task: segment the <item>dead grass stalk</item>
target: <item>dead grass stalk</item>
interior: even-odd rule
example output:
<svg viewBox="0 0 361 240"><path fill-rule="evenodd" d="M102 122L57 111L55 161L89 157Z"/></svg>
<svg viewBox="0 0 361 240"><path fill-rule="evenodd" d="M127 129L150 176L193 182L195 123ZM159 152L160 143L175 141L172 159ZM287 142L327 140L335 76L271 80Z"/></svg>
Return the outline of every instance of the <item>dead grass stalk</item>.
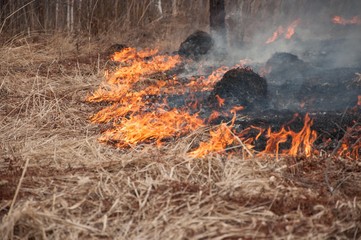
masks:
<svg viewBox="0 0 361 240"><path fill-rule="evenodd" d="M101 130L95 125L91 125L87 119L102 106L84 102L85 96L101 82L102 71L108 64L106 60L99 57L97 46L103 42L89 43L77 51L75 41L68 37L62 38L45 38L34 43L25 38L16 40L1 48L0 73L2 80L0 86L0 234L4 239L218 239L244 238L255 239L273 238L290 239L359 238L361 226L361 190L361 163L335 159L329 162L328 173L329 181L337 187L331 194L324 180L325 158L302 159L284 158L278 160L254 157L246 159L236 156L212 155L202 160L190 159L186 153L201 131L159 148L147 144L130 150L121 150L99 144L96 139Z"/></svg>

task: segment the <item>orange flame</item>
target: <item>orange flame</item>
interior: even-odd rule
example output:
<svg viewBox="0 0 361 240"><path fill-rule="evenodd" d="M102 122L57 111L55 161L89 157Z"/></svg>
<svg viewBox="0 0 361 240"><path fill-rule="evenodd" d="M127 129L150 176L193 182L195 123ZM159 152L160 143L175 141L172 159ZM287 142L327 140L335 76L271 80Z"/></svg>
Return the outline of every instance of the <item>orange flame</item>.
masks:
<svg viewBox="0 0 361 240"><path fill-rule="evenodd" d="M208 117L207 122L209 123L214 120L218 118L220 115L221 114L217 111L212 111L211 115Z"/></svg>
<svg viewBox="0 0 361 240"><path fill-rule="evenodd" d="M156 73L169 70L173 68L182 61L178 55L173 56L163 55L154 55L159 51L154 49L147 50L143 50L138 52L133 48L126 48L120 52L116 52L113 57L113 60L119 62L126 64L127 65L120 66L119 69L108 78L107 82L111 84L123 83L127 84L131 84L140 80L140 78L144 76L148 76ZM148 60L145 58L152 56L152 58Z"/></svg>
<svg viewBox="0 0 361 240"><path fill-rule="evenodd" d="M222 153L226 150L228 146L234 145L237 142L241 144L238 146L232 146L227 149L233 149L241 146L243 150L247 150L248 154L253 155L251 151L254 147L253 142L259 138L264 131L264 129L257 127L251 126L241 131L240 133L236 134L233 129L236 118L236 116L234 113L231 123L228 127L226 123L219 124L215 129L210 131L210 135L211 137L208 141L200 143L199 147L195 150L189 153L190 156L196 158L201 158L212 153ZM249 137L244 137L253 129L260 131L255 138Z"/></svg>
<svg viewBox="0 0 361 240"><path fill-rule="evenodd" d="M229 129L225 123L220 124L215 130L211 130L210 133L211 138L209 141L205 142L201 142L198 148L195 150L189 153L190 156L196 158L200 158L205 156L213 152L223 152L227 146L233 143L234 139L234 137L228 129Z"/></svg>
<svg viewBox="0 0 361 240"><path fill-rule="evenodd" d="M210 135L211 137L209 141L205 142L201 142L198 148L195 150L189 153L190 156L196 158L200 158L205 156L213 152L223 152L226 148L227 146L232 144L235 140L235 136L232 131L236 117L235 113L232 119L231 124L228 128L227 123L223 123L219 125L214 129L216 130L210 130Z"/></svg>
<svg viewBox="0 0 361 240"><path fill-rule="evenodd" d="M332 22L335 24L344 25L357 25L361 24L361 20L359 16L354 16L350 19L346 19L340 16L335 16L332 18Z"/></svg>
<svg viewBox="0 0 361 240"><path fill-rule="evenodd" d="M191 79L194 80L187 84L187 87L192 87L202 91L205 91L212 90L215 84L219 81L220 81L224 74L229 70L233 68L241 68L245 66L246 64L250 62L250 60L248 59L241 59L238 64L236 64L231 67L226 66L222 66L212 72L207 78L203 77L204 76L195 79Z"/></svg>
<svg viewBox="0 0 361 240"><path fill-rule="evenodd" d="M115 54L113 58L120 63L118 68L114 73L105 72L106 82L87 99L91 102L107 102L111 104L92 116L91 121L95 123L108 123L109 128L100 136L99 141L113 144L122 148L144 143L155 143L160 146L167 140L187 134L205 125L204 121L195 114L191 114L184 110L171 109L167 104L167 99L162 97L166 94L184 94L184 85L174 77L168 77L164 74L160 74L175 67L181 61L179 56L157 55L157 50L151 50L137 51L131 48L127 48L120 52ZM227 149L239 147L233 146L238 141L243 148L252 149L254 142L264 133L264 129L252 126L236 134L233 129L237 111L243 110L243 106L234 106L231 110L234 116L230 125L223 123L214 128L210 132L210 139L206 142L201 142L196 150L189 153L193 157L202 157L213 152L223 152ZM281 151L279 146L291 139L291 148L282 151L282 153L294 156L300 155L311 156L314 151L312 148L318 134L311 129L313 122L307 113L304 119L304 125L299 133L283 127L279 132L272 132L269 127L267 134L268 136L267 145L263 153L276 153L277 158ZM360 158L361 144L360 138L361 126L354 129L347 129L348 135L343 140L342 145L338 152L340 156ZM229 67L224 66L214 71L208 78L195 78L185 87L201 89L210 88L219 81L225 72L229 70ZM196 99L192 99L188 106L197 111L199 104ZM207 121L211 121L219 116L220 112L212 112ZM224 105L224 99L216 95L220 106ZM253 134L254 129L259 131L256 137L246 137ZM294 29L299 23L295 21L288 29ZM361 95L359 95L357 105L361 107ZM240 62L237 66L243 66L244 62ZM226 112L221 114L225 116Z"/></svg>
<svg viewBox="0 0 361 240"><path fill-rule="evenodd" d="M222 98L218 95L214 96L216 97L219 107L222 107L224 105L225 101L226 100Z"/></svg>
<svg viewBox="0 0 361 240"><path fill-rule="evenodd" d="M120 124L114 124L114 128L105 132L99 140L102 142L115 142L117 147L128 147L131 145L147 142L156 141L157 145L161 145L163 140L168 138L180 136L184 134L195 130L203 125L203 121L193 114L193 116L187 113L176 110L166 111L159 113L147 113L142 115L132 116L128 118L123 118Z"/></svg>
<svg viewBox="0 0 361 240"><path fill-rule="evenodd" d="M360 125L356 125L353 127L348 127L346 130L345 136L342 140L342 143L340 148L337 152L339 156L345 157L353 159L360 159L361 155L360 156L361 150L361 127Z"/></svg>
<svg viewBox="0 0 361 240"><path fill-rule="evenodd" d="M167 110L167 99L159 99L158 104L148 100L148 96L157 96L165 94L184 93L184 88L179 87L180 85L175 76L171 79L151 81L151 76L166 71L175 67L180 61L180 56L156 55L158 50L149 50L137 51L133 48L127 48L114 54L113 60L120 63L119 67L114 73L105 73L106 81L107 82L86 99L91 102L109 102L113 104L104 108L91 117L91 121L95 123L106 123L113 122L113 126L102 134L98 141L114 144L119 147L127 147L135 144L144 143L155 142L159 145L166 139L179 136L203 126L204 122L196 114L192 115L188 113L177 110ZM207 78L195 79L190 87L202 88L206 86L210 88L218 81L229 68L227 67L221 67L214 72ZM213 145L217 145L215 137L218 131L210 132L213 137ZM218 97L220 107L224 104L224 99ZM208 120L217 117L217 113L215 111ZM196 108L199 102L195 101L190 106ZM242 66L246 61L241 61L236 67ZM226 126L222 126L219 131L223 132ZM229 136L225 134L227 143L229 143ZM219 146L223 146L222 142Z"/></svg>
<svg viewBox="0 0 361 240"><path fill-rule="evenodd" d="M267 39L266 44L272 43L272 42L276 41L279 37L280 36L284 33L284 30L282 26L279 26L277 29L270 38Z"/></svg>
<svg viewBox="0 0 361 240"><path fill-rule="evenodd" d="M300 19L298 19L296 20L290 24L291 25L287 28L287 32L285 34L285 38L287 39L291 39L295 32L295 28L299 25L300 21Z"/></svg>
<svg viewBox="0 0 361 240"><path fill-rule="evenodd" d="M267 39L265 43L268 44L274 42L283 35L285 39L291 39L295 32L295 28L299 25L300 21L300 19L298 19L294 21L287 27L287 31L283 26L279 26L273 34L272 36Z"/></svg>
<svg viewBox="0 0 361 240"><path fill-rule="evenodd" d="M244 110L244 106L235 106L229 111L233 114L235 114L239 111Z"/></svg>
<svg viewBox="0 0 361 240"><path fill-rule="evenodd" d="M112 60L118 62L127 62L125 61L136 59L150 57L155 55L159 52L158 51L157 49L147 49L139 51L138 51L134 48L127 48L123 49L119 52L114 53L113 57L112 55Z"/></svg>
<svg viewBox="0 0 361 240"><path fill-rule="evenodd" d="M127 147L138 143L155 141L160 145L164 139L178 136L193 131L199 127L203 126L203 121L196 114L192 115L175 109L166 111L166 99L155 104L150 100L148 96L157 96L165 92L177 91L176 85L179 83L174 79L166 81L162 80L152 81L150 77L153 74L166 71L175 67L180 61L180 56L156 55L157 50L149 50L137 51L132 48L127 48L114 54L113 59L121 63L119 67L113 74L106 73L106 83L86 99L90 102L109 102L113 104L104 108L91 117L91 121L95 123L102 123L113 122L113 127L104 132L98 140L102 142L114 143L119 147Z"/></svg>
<svg viewBox="0 0 361 240"><path fill-rule="evenodd" d="M282 153L288 154L292 156L296 156L303 153L306 157L310 157L312 153L312 148L313 144L317 137L317 133L311 129L313 122L307 113L304 120L304 126L301 131L297 133L291 130L287 130L283 127L279 132L273 133L269 127L267 134L269 138L265 149L262 153L271 153L275 152L277 160L280 150L280 144L287 142L288 138L292 138L291 148Z"/></svg>

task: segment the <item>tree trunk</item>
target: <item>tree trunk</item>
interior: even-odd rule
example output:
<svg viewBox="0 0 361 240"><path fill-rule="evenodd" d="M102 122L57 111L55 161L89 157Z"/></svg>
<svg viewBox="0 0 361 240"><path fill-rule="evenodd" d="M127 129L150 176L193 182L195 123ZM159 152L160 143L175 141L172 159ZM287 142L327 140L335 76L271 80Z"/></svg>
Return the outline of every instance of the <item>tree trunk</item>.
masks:
<svg viewBox="0 0 361 240"><path fill-rule="evenodd" d="M226 43L226 37L225 16L225 1L223 0L210 0L210 24L211 34L215 34L220 36L223 43Z"/></svg>

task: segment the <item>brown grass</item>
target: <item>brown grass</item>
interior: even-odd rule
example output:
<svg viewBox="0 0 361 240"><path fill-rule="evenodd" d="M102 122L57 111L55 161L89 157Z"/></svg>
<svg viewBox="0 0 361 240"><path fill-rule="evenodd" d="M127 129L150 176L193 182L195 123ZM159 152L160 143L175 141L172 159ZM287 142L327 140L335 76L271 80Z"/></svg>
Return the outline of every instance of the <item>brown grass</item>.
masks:
<svg viewBox="0 0 361 240"><path fill-rule="evenodd" d="M293 239L323 239L327 238L356 239L361 238L361 163L322 157L307 159L284 158L280 160L255 158L247 159L237 156L212 155L202 160L190 159L185 153L192 138L186 137L161 148L146 145L130 150L121 150L99 144L96 139L101 132L98 126L90 124L88 118L102 106L85 103L84 98L101 82L103 71L107 66L106 58L100 54L109 40L92 41L55 36L38 39L34 42L20 37L1 48L0 79L0 234L4 239L216 239L266 239L270 238ZM77 49L76 44L80 40L82 48Z"/></svg>

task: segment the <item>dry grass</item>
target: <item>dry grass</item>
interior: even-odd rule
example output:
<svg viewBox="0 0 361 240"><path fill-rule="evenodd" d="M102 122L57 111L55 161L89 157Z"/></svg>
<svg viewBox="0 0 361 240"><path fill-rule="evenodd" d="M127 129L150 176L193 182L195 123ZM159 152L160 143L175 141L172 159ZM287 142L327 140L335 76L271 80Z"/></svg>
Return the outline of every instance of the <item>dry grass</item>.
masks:
<svg viewBox="0 0 361 240"><path fill-rule="evenodd" d="M86 42L79 51L72 38L49 37L30 44L26 38L19 38L1 48L0 81L0 235L5 239L196 239L255 239L276 238L287 239L298 238L305 239L346 238L357 239L361 237L361 163L326 158L300 159L285 158L279 161L272 159L244 159L239 156L211 156L202 160L189 159L185 153L192 138L185 138L161 148L144 146L131 150L120 150L98 143L96 139L100 132L99 126L89 124L88 117L101 107L84 102L85 96L99 85L102 78L102 72L107 63L99 54L98 44ZM327 170L327 182L324 178Z"/></svg>

